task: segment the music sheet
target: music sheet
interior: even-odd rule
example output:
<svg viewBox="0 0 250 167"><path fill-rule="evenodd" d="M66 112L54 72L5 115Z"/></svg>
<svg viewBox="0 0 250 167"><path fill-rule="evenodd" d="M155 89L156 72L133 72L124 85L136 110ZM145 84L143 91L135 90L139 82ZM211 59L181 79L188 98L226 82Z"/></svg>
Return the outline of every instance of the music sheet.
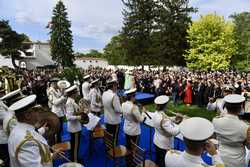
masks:
<svg viewBox="0 0 250 167"><path fill-rule="evenodd" d="M88 114L89 119L89 123L84 125L87 129L88 130L92 130L96 127L100 120L100 118L91 113Z"/></svg>

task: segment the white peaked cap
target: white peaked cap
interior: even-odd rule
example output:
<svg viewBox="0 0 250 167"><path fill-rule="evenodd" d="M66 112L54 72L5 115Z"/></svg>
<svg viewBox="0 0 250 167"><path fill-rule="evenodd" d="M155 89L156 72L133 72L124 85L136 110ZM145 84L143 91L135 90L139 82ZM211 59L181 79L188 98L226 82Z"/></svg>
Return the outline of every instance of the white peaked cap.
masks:
<svg viewBox="0 0 250 167"><path fill-rule="evenodd" d="M66 93L68 93L72 91L77 90L77 86L75 85L72 86L65 90Z"/></svg>
<svg viewBox="0 0 250 167"><path fill-rule="evenodd" d="M87 75L83 77L83 79L87 79L90 78L90 75Z"/></svg>
<svg viewBox="0 0 250 167"><path fill-rule="evenodd" d="M21 89L17 89L17 90L11 92L0 98L0 100L5 100L10 98L20 93L21 93Z"/></svg>
<svg viewBox="0 0 250 167"><path fill-rule="evenodd" d="M91 84L92 85L99 81L99 79L96 79L92 81Z"/></svg>
<svg viewBox="0 0 250 167"><path fill-rule="evenodd" d="M68 81L64 80L61 80L57 82L57 84L59 88L63 88L66 89L70 87L70 83Z"/></svg>
<svg viewBox="0 0 250 167"><path fill-rule="evenodd" d="M180 131L183 136L187 139L194 141L202 141L206 140L213 135L214 131L214 128L212 123L206 119L198 117L194 117L187 119L183 121L180 125Z"/></svg>
<svg viewBox="0 0 250 167"><path fill-rule="evenodd" d="M155 104L165 104L169 101L169 97L165 95L161 95L161 96L156 97L154 101Z"/></svg>
<svg viewBox="0 0 250 167"><path fill-rule="evenodd" d="M245 101L245 97L241 95L235 94L232 94L225 96L223 100L227 103L235 104L244 102Z"/></svg>
<svg viewBox="0 0 250 167"><path fill-rule="evenodd" d="M132 88L132 89L126 91L123 93L127 95L128 94L136 93L137 89L136 88Z"/></svg>
<svg viewBox="0 0 250 167"><path fill-rule="evenodd" d="M9 110L13 111L17 111L27 107L30 105L33 105L31 104L35 103L36 99L37 96L35 95L31 95L29 96L28 96L16 102L9 107Z"/></svg>

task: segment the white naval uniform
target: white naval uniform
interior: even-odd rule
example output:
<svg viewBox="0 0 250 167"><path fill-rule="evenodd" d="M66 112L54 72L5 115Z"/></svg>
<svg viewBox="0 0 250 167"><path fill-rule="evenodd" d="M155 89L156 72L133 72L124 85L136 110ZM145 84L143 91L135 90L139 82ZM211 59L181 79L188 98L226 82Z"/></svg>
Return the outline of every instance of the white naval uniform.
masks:
<svg viewBox="0 0 250 167"><path fill-rule="evenodd" d="M55 89L51 86L47 89L46 94L47 92L48 101L48 105L50 109L52 108L53 100L53 94L56 92Z"/></svg>
<svg viewBox="0 0 250 167"><path fill-rule="evenodd" d="M74 113L78 111L79 107L75 102L74 98L68 97L66 104L66 117L68 121L67 122L67 131L71 133L75 133L81 131L82 129L81 123L79 121L79 117L81 116L75 116Z"/></svg>
<svg viewBox="0 0 250 167"><path fill-rule="evenodd" d="M3 120L3 128L7 135L9 135L13 128L16 126L17 122L15 115L16 114L12 111L8 111L6 114L4 119Z"/></svg>
<svg viewBox="0 0 250 167"><path fill-rule="evenodd" d="M224 107L225 103L223 99L218 99L217 101L216 99L215 106L216 104L216 108L219 112L221 118L222 117L226 115L227 113L227 109Z"/></svg>
<svg viewBox="0 0 250 167"><path fill-rule="evenodd" d="M213 123L215 130L216 135L219 142L219 148L218 150L223 161L226 167L246 167L245 156L246 158L246 152L244 143L247 138L247 131L249 126L244 122L240 120L239 120L238 116L232 115L227 113L224 117L220 118L215 118L213 119Z"/></svg>
<svg viewBox="0 0 250 167"><path fill-rule="evenodd" d="M80 94L80 82L77 78L77 80L74 80L74 85L78 86L77 87L77 91L79 96Z"/></svg>
<svg viewBox="0 0 250 167"><path fill-rule="evenodd" d="M17 123L17 121L14 115L14 112L9 110L7 106L1 101L0 102L0 122L1 120L0 127L0 144L7 144L8 142L8 137L11 131Z"/></svg>
<svg viewBox="0 0 250 167"><path fill-rule="evenodd" d="M171 119L169 117L163 118L164 111L156 111L156 112L152 120L155 130L153 141L156 146L162 149L167 150L171 149L172 142L172 138L180 133L179 126L173 123Z"/></svg>
<svg viewBox="0 0 250 167"><path fill-rule="evenodd" d="M216 109L216 102L212 103L210 101L207 105L206 109L209 111L215 111Z"/></svg>
<svg viewBox="0 0 250 167"><path fill-rule="evenodd" d="M4 120L8 114L8 108L0 99L0 144L7 144L8 142L8 137L6 133L3 128L3 122Z"/></svg>
<svg viewBox="0 0 250 167"><path fill-rule="evenodd" d="M219 116L222 117L227 114L227 109L224 107L225 103L223 99L224 98L219 98L213 103L209 102L207 105L207 110L217 110L219 112Z"/></svg>
<svg viewBox="0 0 250 167"><path fill-rule="evenodd" d="M205 163L200 156L195 156L188 153L184 151L185 152L180 152L175 150L172 150L168 151L165 157L165 167L224 167L223 163L219 155L218 154L213 156L212 157L213 166L210 166Z"/></svg>
<svg viewBox="0 0 250 167"><path fill-rule="evenodd" d="M65 108L65 103L67 98L63 96L61 92L58 90L55 91L54 90L52 96L51 94L52 102L52 112L56 114L58 117L62 117L64 116Z"/></svg>
<svg viewBox="0 0 250 167"><path fill-rule="evenodd" d="M52 167L51 153L50 153L47 142L45 138L35 131L35 127L31 125L24 123L17 123L17 124L11 132L8 142L8 145L10 157L10 162L12 167Z"/></svg>
<svg viewBox="0 0 250 167"><path fill-rule="evenodd" d="M101 112L102 103L101 101L102 99L100 98L102 98L100 90L95 88L92 88L89 93L90 107L91 111L96 112Z"/></svg>
<svg viewBox="0 0 250 167"><path fill-rule="evenodd" d="M89 100L90 85L90 83L86 81L82 84L82 91L83 97L85 100Z"/></svg>
<svg viewBox="0 0 250 167"><path fill-rule="evenodd" d="M121 108L120 102L119 98L116 93L109 89L103 93L102 98L104 109L104 122L108 124L115 125L120 124L121 120L120 114L122 113Z"/></svg>
<svg viewBox="0 0 250 167"><path fill-rule="evenodd" d="M124 133L131 136L137 136L141 134L141 130L140 123L144 121L142 120L146 117L141 114L137 105L133 104L133 102L129 101L127 101L123 103L122 106L123 115L125 120L124 123Z"/></svg>

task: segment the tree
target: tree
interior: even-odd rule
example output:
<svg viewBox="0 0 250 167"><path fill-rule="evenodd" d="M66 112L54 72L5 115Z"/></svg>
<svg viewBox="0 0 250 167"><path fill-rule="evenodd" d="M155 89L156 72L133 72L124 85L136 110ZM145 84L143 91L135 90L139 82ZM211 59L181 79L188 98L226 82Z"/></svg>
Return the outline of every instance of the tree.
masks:
<svg viewBox="0 0 250 167"><path fill-rule="evenodd" d="M112 37L111 41L105 46L104 51L104 58L106 58L108 60L109 64L116 65L127 64L125 63L129 60L125 60L127 59L127 55L126 51L122 46L122 37L119 33L119 35Z"/></svg>
<svg viewBox="0 0 250 167"><path fill-rule="evenodd" d="M215 14L210 14L203 16L197 21L193 22L193 24L189 27L188 32L188 40L190 47L187 51L185 58L186 59L188 68L208 71L212 70L222 70L229 69L231 61L232 56L235 55L237 47L236 46L236 41L234 38L234 25L230 22L226 22L223 17L219 16Z"/></svg>
<svg viewBox="0 0 250 167"><path fill-rule="evenodd" d="M92 49L87 53L78 53L80 52L75 53L75 57L88 57L99 58L103 58L103 53L99 52L98 50Z"/></svg>
<svg viewBox="0 0 250 167"><path fill-rule="evenodd" d="M151 35L153 23L154 15L154 0L122 0L125 7L123 11L124 23L121 33L121 41L122 49L123 47L126 51L126 57L127 62L125 63L132 65L139 65L150 64L152 59L151 58L150 48L151 46Z"/></svg>
<svg viewBox="0 0 250 167"><path fill-rule="evenodd" d="M103 54L97 50L93 49L92 49L88 52L90 53L86 53L85 56L90 57L98 58L102 58L103 56Z"/></svg>
<svg viewBox="0 0 250 167"><path fill-rule="evenodd" d="M72 31L70 30L71 26L71 24L69 20L68 19L68 15L66 11L66 7L64 5L62 1L58 1L58 2L53 11L53 15L52 18L50 36L51 34L50 44L52 59L64 67L69 67L74 65L74 56L72 47L73 43Z"/></svg>
<svg viewBox="0 0 250 167"><path fill-rule="evenodd" d="M156 11L156 15L155 20L156 26L155 28L153 42L155 51L159 60L159 65L185 65L185 61L183 55L188 47L187 42L186 35L187 37L187 31L188 27L192 21L191 20L190 14L197 11L197 9L188 6L190 0L157 0L156 7L157 5Z"/></svg>
<svg viewBox="0 0 250 167"><path fill-rule="evenodd" d="M2 40L0 43L0 54L4 56L10 56L12 60L12 63L15 68L17 68L19 67L15 62L16 59L20 59L20 51L24 51L25 49L22 44L28 37L24 34L18 34L16 31L12 30L12 29L8 23L8 21L3 20L1 21L0 22L0 37Z"/></svg>
<svg viewBox="0 0 250 167"><path fill-rule="evenodd" d="M232 65L236 67L237 69L242 70L246 70L250 68L250 64L248 59L250 59L250 12L242 12L242 13L230 15L233 20L234 25L235 23L235 35L237 42L237 46L238 46L236 55L233 56L232 61Z"/></svg>

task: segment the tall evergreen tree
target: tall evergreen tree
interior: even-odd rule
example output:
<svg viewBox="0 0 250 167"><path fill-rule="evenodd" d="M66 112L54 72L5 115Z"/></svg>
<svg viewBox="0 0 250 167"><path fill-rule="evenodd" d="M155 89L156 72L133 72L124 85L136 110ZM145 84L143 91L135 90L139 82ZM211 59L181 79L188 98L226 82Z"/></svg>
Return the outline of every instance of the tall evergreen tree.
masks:
<svg viewBox="0 0 250 167"><path fill-rule="evenodd" d="M58 2L53 11L53 15L52 18L50 35L51 35L50 43L52 59L64 67L69 67L74 65L74 56L72 46L73 46L73 42L72 31L70 30L71 26L71 22L68 19L68 15L66 11L66 8L62 1L58 1Z"/></svg>
<svg viewBox="0 0 250 167"><path fill-rule="evenodd" d="M152 54L150 53L151 41L151 34L153 25L154 15L154 9L153 11L154 4L154 0L122 0L125 6L124 11L123 9L124 24L122 28L121 37L121 43L127 54L125 59L124 59L127 64L136 65L152 64L151 58Z"/></svg>
<svg viewBox="0 0 250 167"><path fill-rule="evenodd" d="M186 40L188 26L192 22L190 14L197 11L194 7L189 7L189 0L156 0L156 13L155 22L156 24L153 44L155 45L154 48L156 50L159 61L158 61L160 65L185 65L185 61L183 55L188 46L187 45L187 38Z"/></svg>

